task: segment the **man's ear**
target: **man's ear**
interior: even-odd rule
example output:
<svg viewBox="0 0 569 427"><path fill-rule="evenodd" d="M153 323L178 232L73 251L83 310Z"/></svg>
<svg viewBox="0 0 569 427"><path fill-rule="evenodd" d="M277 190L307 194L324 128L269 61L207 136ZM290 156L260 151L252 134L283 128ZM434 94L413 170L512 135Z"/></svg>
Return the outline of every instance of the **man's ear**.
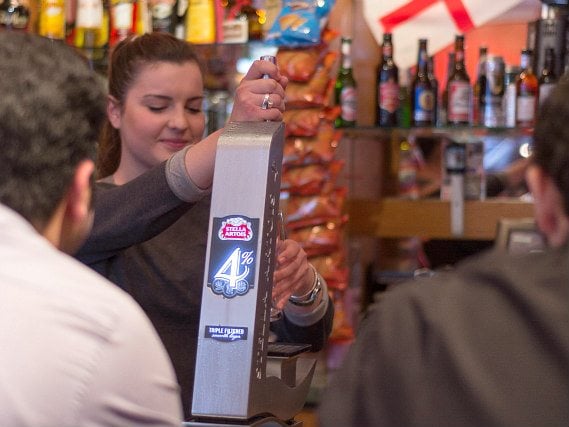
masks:
<svg viewBox="0 0 569 427"><path fill-rule="evenodd" d="M539 166L533 164L527 167L526 176L526 182L534 200L534 213L536 222L539 228L546 238L549 244L554 247L559 246L565 242L569 233L569 219L564 211L563 204L563 198L557 187L550 176Z"/></svg>
<svg viewBox="0 0 569 427"><path fill-rule="evenodd" d="M107 101L107 116L112 126L116 129L120 129L121 117L121 106L119 102L112 96L108 94Z"/></svg>
<svg viewBox="0 0 569 427"><path fill-rule="evenodd" d="M94 163L90 160L84 160L77 167L71 184L66 194L66 198L65 211L63 217L60 244L60 249L67 253L72 253L76 251L83 242L91 229L93 217L91 202L92 192L92 177L94 170Z"/></svg>

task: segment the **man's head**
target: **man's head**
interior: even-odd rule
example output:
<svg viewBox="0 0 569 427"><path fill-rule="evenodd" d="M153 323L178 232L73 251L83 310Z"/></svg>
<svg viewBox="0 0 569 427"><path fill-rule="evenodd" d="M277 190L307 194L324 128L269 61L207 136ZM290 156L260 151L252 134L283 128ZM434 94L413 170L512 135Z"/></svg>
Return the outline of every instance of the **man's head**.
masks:
<svg viewBox="0 0 569 427"><path fill-rule="evenodd" d="M535 201L535 214L537 223L540 229L546 235L549 244L553 246L559 246L565 243L569 238L569 82L565 81L558 84L546 101L540 108L534 133L534 144L531 165L527 169L526 179Z"/></svg>
<svg viewBox="0 0 569 427"><path fill-rule="evenodd" d="M87 231L89 223L90 182L97 139L105 116L105 91L100 81L79 55L66 45L33 35L8 32L0 32L0 202L22 215L41 233L63 250L70 251L79 243L78 238Z"/></svg>

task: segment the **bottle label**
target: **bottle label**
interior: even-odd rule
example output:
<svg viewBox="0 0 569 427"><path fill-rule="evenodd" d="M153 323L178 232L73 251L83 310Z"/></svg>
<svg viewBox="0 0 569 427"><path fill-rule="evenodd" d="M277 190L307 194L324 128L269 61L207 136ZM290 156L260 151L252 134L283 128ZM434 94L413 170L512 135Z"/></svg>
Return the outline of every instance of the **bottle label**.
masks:
<svg viewBox="0 0 569 427"><path fill-rule="evenodd" d="M247 20L232 19L230 20L224 20L222 25L223 31L223 43L246 43L249 38L248 29L248 25Z"/></svg>
<svg viewBox="0 0 569 427"><path fill-rule="evenodd" d="M153 0L149 3L151 4L151 8L150 8L152 20L152 25L153 31L162 32L170 32L174 30L175 12L175 5L173 1L169 0Z"/></svg>
<svg viewBox="0 0 569 427"><path fill-rule="evenodd" d="M434 94L432 89L422 88L417 88L414 95L415 107L413 113L413 118L415 122L433 122L434 98Z"/></svg>
<svg viewBox="0 0 569 427"><path fill-rule="evenodd" d="M113 25L115 29L120 30L129 30L132 26L133 21L134 5L130 1L126 2L122 1L117 3L112 6L112 13Z"/></svg>
<svg viewBox="0 0 569 427"><path fill-rule="evenodd" d="M535 106L536 100L535 96L518 96L516 104L516 112L517 122L533 122L535 115Z"/></svg>
<svg viewBox="0 0 569 427"><path fill-rule="evenodd" d="M65 35L65 2L58 0L46 0L41 2L41 8L38 33L42 36L57 39L64 39Z"/></svg>
<svg viewBox="0 0 569 427"><path fill-rule="evenodd" d="M385 82L381 82L378 87L379 108L386 111L390 113L394 113L398 109L399 105L399 85L393 81L390 80Z"/></svg>
<svg viewBox="0 0 569 427"><path fill-rule="evenodd" d="M458 122L468 122L470 118L470 96L471 92L469 83L464 81L452 81L449 83L448 96L448 108L447 115L449 123Z"/></svg>
<svg viewBox="0 0 569 427"><path fill-rule="evenodd" d="M356 103L357 95L355 87L346 87L341 90L340 98L341 112L341 116L344 121L352 122L356 120Z"/></svg>
<svg viewBox="0 0 569 427"><path fill-rule="evenodd" d="M78 8L76 22L76 26L80 28L97 29L101 27L103 22L103 5L101 0L78 0Z"/></svg>
<svg viewBox="0 0 569 427"><path fill-rule="evenodd" d="M190 0L188 6L186 22L186 40L191 43L201 44L214 43L216 40L215 4L214 0Z"/></svg>

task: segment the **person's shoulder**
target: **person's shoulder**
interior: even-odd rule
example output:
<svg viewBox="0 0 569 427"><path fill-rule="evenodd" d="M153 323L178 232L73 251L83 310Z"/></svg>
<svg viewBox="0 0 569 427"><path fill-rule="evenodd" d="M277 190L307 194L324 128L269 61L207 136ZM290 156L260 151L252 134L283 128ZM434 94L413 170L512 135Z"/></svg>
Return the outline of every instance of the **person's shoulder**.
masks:
<svg viewBox="0 0 569 427"><path fill-rule="evenodd" d="M557 250L549 250L516 256L494 249L489 249L462 261L449 270L437 271L430 277L420 277L395 286L380 296L376 315L384 316L390 312L407 308L407 312L415 316L434 318L443 317L459 307L471 307L479 302L492 300L506 306L522 301L533 305L536 294L546 291L550 294L565 295L561 300L567 301L567 284L566 277L569 277L569 251L567 247ZM484 304L479 305L481 312Z"/></svg>
<svg viewBox="0 0 569 427"><path fill-rule="evenodd" d="M58 301L57 305L66 306L66 312L71 316L84 319L88 318L94 329L106 330L113 327L121 319L129 318L136 319L144 318L142 311L131 296L114 284L90 268L68 255L53 249L42 254L41 259L36 258L30 265L30 270L34 270L29 279L37 281L34 285L47 301Z"/></svg>

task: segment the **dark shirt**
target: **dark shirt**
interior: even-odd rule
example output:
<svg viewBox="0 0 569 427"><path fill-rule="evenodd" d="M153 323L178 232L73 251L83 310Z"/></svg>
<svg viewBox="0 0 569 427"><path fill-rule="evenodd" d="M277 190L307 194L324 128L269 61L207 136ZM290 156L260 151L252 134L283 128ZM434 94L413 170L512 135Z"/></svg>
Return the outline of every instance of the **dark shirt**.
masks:
<svg viewBox="0 0 569 427"><path fill-rule="evenodd" d="M569 247L561 249L518 257L491 251L474 257L462 263L453 271L399 285L384 293L368 313L359 330L356 340L340 370L331 374L332 380L319 408L321 427L380 426L487 427L498 426L534 427L569 426Z"/></svg>
<svg viewBox="0 0 569 427"><path fill-rule="evenodd" d="M78 258L132 295L152 321L172 360L181 388L183 405L186 419L190 417L195 364L208 230L210 198L206 197L194 204L184 203L172 193L165 178L163 165L122 186L102 183L97 183L94 201L95 219L92 234L77 255ZM271 326L280 341L312 344L312 350L317 351L323 347L332 327L333 306L330 302L328 311L322 320L308 327L300 327L284 318Z"/></svg>

